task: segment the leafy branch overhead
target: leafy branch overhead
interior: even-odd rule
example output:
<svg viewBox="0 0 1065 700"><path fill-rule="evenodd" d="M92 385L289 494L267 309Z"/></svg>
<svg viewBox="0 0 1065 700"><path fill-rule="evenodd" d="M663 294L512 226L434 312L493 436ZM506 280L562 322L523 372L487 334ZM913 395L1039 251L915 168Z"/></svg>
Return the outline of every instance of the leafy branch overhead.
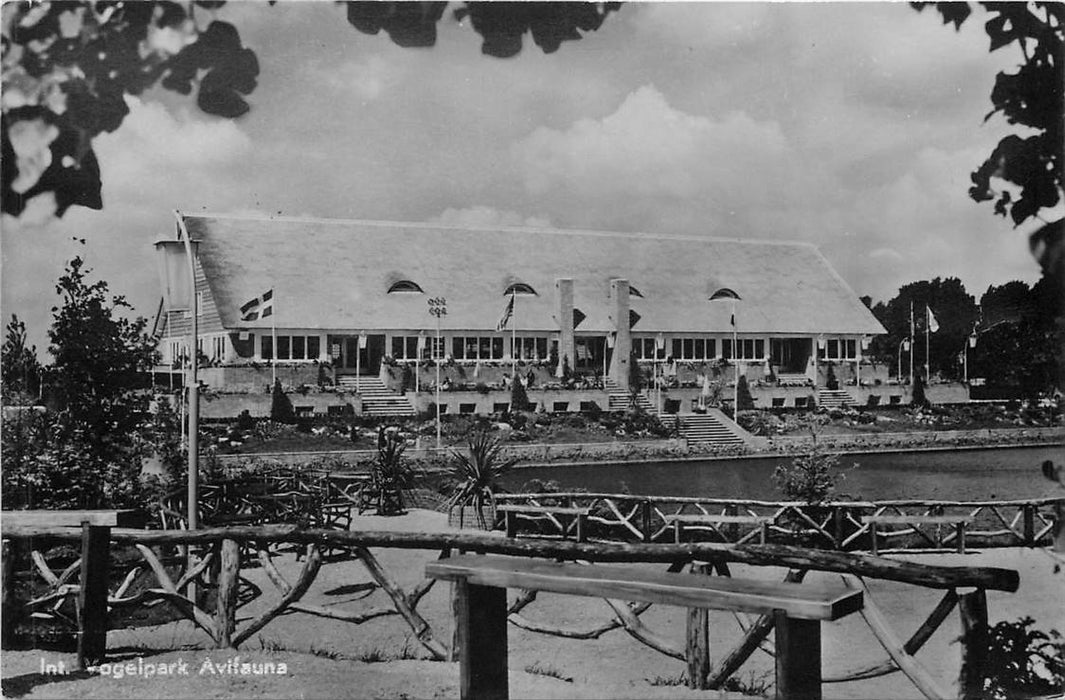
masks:
<svg viewBox="0 0 1065 700"><path fill-rule="evenodd" d="M1021 134L1011 134L1003 138L987 159L972 174L971 198L978 202L993 201L996 214L1010 217L1016 225L1036 215L1041 209L1055 207L1061 202L1063 189L1063 106L1065 99L1065 5L1055 2L1016 3L990 2L981 4L991 16L984 24L992 52L1016 44L1024 59L1015 72L999 72L990 96L993 108L985 117L985 121L1000 113L1009 124L1026 128ZM912 4L919 11L932 4L947 23L958 29L973 16L969 3L941 2ZM998 178L1014 185L1020 191L994 190L992 180Z"/></svg>
<svg viewBox="0 0 1065 700"><path fill-rule="evenodd" d="M215 12L226 3L197 0L189 2L77 2L7 3L2 6L3 45L2 78L4 89L2 130L2 211L15 217L22 214L30 200L38 195L54 196L57 217L74 205L102 209L102 175L93 147L94 137L117 130L129 112L126 96L137 96L156 86L188 96L195 90L198 107L208 114L234 120L251 109L245 98L256 89L260 66L254 52L244 46L237 27L215 18ZM595 31L619 3L545 3L473 2L460 4L450 15L458 22L467 20L483 39L482 52L493 57L511 57L520 52L526 32L545 53L556 51L563 41L581 39L581 32ZM446 2L346 2L347 22L365 34L385 33L397 46L424 47L435 45L438 24L445 16Z"/></svg>

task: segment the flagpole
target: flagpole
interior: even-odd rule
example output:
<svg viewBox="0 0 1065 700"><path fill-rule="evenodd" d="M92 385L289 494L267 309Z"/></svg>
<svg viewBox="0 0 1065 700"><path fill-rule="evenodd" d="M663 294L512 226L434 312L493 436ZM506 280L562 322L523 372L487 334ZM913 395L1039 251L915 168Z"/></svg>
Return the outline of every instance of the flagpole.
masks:
<svg viewBox="0 0 1065 700"><path fill-rule="evenodd" d="M913 302L911 298L910 305L910 334L911 346L909 356L909 381L912 388L914 380L913 353L915 342L915 330L913 310Z"/></svg>
<svg viewBox="0 0 1065 700"><path fill-rule="evenodd" d="M739 369L739 357L737 337L736 310L735 299L732 303L731 326L732 324L733 346L732 351L734 366L734 391L733 414L733 420L738 423L738 391Z"/></svg>
<svg viewBox="0 0 1065 700"><path fill-rule="evenodd" d="M926 386L930 379L929 347L930 334L930 312L928 304L926 302L926 327L925 331L926 339L926 361L925 365L926 371Z"/></svg>
<svg viewBox="0 0 1065 700"><path fill-rule="evenodd" d="M276 376L276 365L278 350L276 328L276 300L273 299L273 294L271 294L272 302L274 307L271 311L271 327L273 350L271 360L272 379L271 390L277 381Z"/></svg>
<svg viewBox="0 0 1065 700"><path fill-rule="evenodd" d="M512 288L512 297L511 301L512 315L512 381L516 380L516 364L517 358L516 335L516 327L517 323L516 314L516 289Z"/></svg>

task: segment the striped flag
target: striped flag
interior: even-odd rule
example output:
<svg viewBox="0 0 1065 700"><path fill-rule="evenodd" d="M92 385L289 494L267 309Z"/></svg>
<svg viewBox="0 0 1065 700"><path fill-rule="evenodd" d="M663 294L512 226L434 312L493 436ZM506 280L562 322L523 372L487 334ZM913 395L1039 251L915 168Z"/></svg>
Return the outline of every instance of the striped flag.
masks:
<svg viewBox="0 0 1065 700"><path fill-rule="evenodd" d="M260 296L249 301L240 307L240 311L242 315L242 320L248 322L266 318L273 315L273 290L269 289Z"/></svg>
<svg viewBox="0 0 1065 700"><path fill-rule="evenodd" d="M511 295L504 310L503 314L496 326L496 331L499 332L506 328L513 314L514 306L514 295Z"/></svg>

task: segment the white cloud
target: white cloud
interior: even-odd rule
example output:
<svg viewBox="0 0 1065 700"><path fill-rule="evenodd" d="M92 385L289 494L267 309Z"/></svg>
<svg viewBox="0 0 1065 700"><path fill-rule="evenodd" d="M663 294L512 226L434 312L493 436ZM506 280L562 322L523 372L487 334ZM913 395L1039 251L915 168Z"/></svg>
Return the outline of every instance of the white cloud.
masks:
<svg viewBox="0 0 1065 700"><path fill-rule="evenodd" d="M691 198L700 194L737 195L752 192L750 177L773 178L771 173L790 157L789 147L777 123L755 121L739 111L716 121L705 117L687 114L671 107L661 93L652 86L643 86L629 95L616 112L600 120L582 119L564 131L541 127L513 147L512 152L524 174L527 187L534 195L567 190L588 197L642 196L647 197Z"/></svg>
<svg viewBox="0 0 1065 700"><path fill-rule="evenodd" d="M519 226L539 228L553 228L550 221L547 217L525 216L513 211L496 209L491 207L481 205L464 208L448 208L438 215L429 219L429 222L450 225L480 227L507 226Z"/></svg>
<svg viewBox="0 0 1065 700"><path fill-rule="evenodd" d="M352 92L363 101L372 101L378 99L383 94L385 87L396 79L394 64L387 63L380 55L371 55L361 61L349 62L321 71L329 88L342 93Z"/></svg>
<svg viewBox="0 0 1065 700"><path fill-rule="evenodd" d="M877 248L869 252L868 257L875 260L891 262L900 262L904 260L904 256L894 249L881 247L882 248Z"/></svg>
<svg viewBox="0 0 1065 700"><path fill-rule="evenodd" d="M127 169L149 169L162 176L168 168L199 168L229 163L251 151L251 141L234 121L206 117L194 118L189 110L183 109L173 116L161 103L144 101L127 95L126 102L131 111L122 124L121 133L102 135L93 142L110 179L116 178L114 162Z"/></svg>
<svg viewBox="0 0 1065 700"><path fill-rule="evenodd" d="M735 47L755 41L762 37L771 20L771 4L759 2L725 3L688 3L680 13L675 3L652 3L635 5L639 10L631 17L639 32L645 31L653 35L655 40L681 43L689 46L719 48L723 46Z"/></svg>

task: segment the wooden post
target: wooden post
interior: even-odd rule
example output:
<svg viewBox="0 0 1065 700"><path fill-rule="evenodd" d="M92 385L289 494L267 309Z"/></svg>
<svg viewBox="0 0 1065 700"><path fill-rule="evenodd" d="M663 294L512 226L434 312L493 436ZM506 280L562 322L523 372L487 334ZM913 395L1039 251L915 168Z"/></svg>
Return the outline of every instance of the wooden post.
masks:
<svg viewBox="0 0 1065 700"><path fill-rule="evenodd" d="M0 579L2 583L0 590L0 630L0 649L13 649L15 628L18 616L18 606L14 596L15 550L14 544L11 540L5 539L0 544L2 548L2 558L0 558Z"/></svg>
<svg viewBox="0 0 1065 700"><path fill-rule="evenodd" d="M871 522L868 524L871 543L871 552L874 556L878 555L877 533L878 534L876 522Z"/></svg>
<svg viewBox="0 0 1065 700"><path fill-rule="evenodd" d="M218 633L218 648L233 648L232 637L235 631L238 602L239 575L240 571L240 546L237 541L230 539L222 539L220 546L220 559L216 607L216 625Z"/></svg>
<svg viewBox="0 0 1065 700"><path fill-rule="evenodd" d="M641 528L643 535L643 541L648 543L652 541L653 536L652 527L652 518L653 506L650 499L645 499L642 504L642 517Z"/></svg>
<svg viewBox="0 0 1065 700"><path fill-rule="evenodd" d="M585 542L586 534L586 515L583 513L578 513L576 517L577 520L576 525L576 532L577 542L581 543Z"/></svg>
<svg viewBox="0 0 1065 700"><path fill-rule="evenodd" d="M508 510L504 514L506 534L507 538L514 538L517 534L517 519L514 513Z"/></svg>
<svg viewBox="0 0 1065 700"><path fill-rule="evenodd" d="M734 522L729 524L728 529L727 541L733 543L737 542L738 536L738 524ZM737 515L738 511L736 505L728 505L726 508L726 515L733 516Z"/></svg>
<svg viewBox="0 0 1065 700"><path fill-rule="evenodd" d="M682 525L679 519L675 519L673 524L674 526L674 536L676 544L680 544L682 537Z"/></svg>
<svg viewBox="0 0 1065 700"><path fill-rule="evenodd" d="M1025 504L1023 507L1023 544L1029 547L1036 547L1035 536L1035 527L1034 523L1035 519L1035 506L1032 504Z"/></svg>
<svg viewBox="0 0 1065 700"><path fill-rule="evenodd" d="M843 507L839 506L833 506L833 528L834 542L836 549L843 549L845 519Z"/></svg>
<svg viewBox="0 0 1065 700"><path fill-rule="evenodd" d="M110 540L111 528L107 526L96 526L82 522L80 586L78 604L77 663L80 670L102 662L106 654L106 635L108 623L107 603L110 561Z"/></svg>
<svg viewBox="0 0 1065 700"><path fill-rule="evenodd" d="M460 699L465 700L505 700L509 695L507 665L507 630L506 589L469 584L463 578L456 582L458 610L457 623L460 670Z"/></svg>
<svg viewBox="0 0 1065 700"><path fill-rule="evenodd" d="M986 594L983 589L978 589L974 592L960 595L958 601L962 632L961 640L962 646L962 659L959 683L962 698L976 698L983 697L984 669L986 665L989 637Z"/></svg>
<svg viewBox="0 0 1065 700"><path fill-rule="evenodd" d="M782 612L778 611L774 614L776 649L776 700L821 700L822 694L820 621L812 620L789 618Z"/></svg>
<svg viewBox="0 0 1065 700"><path fill-rule="evenodd" d="M964 555L966 546L966 523L963 521L959 521L956 525L956 535L958 552Z"/></svg>
<svg viewBox="0 0 1065 700"><path fill-rule="evenodd" d="M707 689L708 678L710 670L710 647L708 623L708 610L704 608L688 608L687 616L685 656L688 676L688 688L703 690ZM705 564L692 564L692 572L707 575L710 568Z"/></svg>

